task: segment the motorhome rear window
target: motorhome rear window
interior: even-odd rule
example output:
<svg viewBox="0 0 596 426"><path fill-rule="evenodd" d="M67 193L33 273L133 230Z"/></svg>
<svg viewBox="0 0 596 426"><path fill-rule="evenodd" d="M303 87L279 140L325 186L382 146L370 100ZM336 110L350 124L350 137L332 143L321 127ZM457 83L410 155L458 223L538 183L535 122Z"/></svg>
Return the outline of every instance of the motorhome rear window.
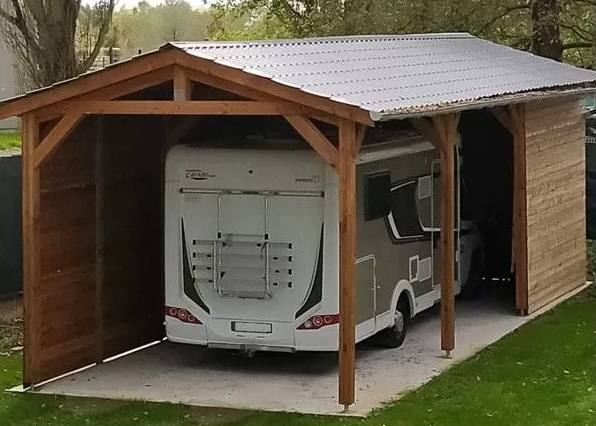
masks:
<svg viewBox="0 0 596 426"><path fill-rule="evenodd" d="M382 218L388 215L390 210L389 203L391 179L390 171L381 171L368 174L365 175L364 182L364 217L366 221Z"/></svg>

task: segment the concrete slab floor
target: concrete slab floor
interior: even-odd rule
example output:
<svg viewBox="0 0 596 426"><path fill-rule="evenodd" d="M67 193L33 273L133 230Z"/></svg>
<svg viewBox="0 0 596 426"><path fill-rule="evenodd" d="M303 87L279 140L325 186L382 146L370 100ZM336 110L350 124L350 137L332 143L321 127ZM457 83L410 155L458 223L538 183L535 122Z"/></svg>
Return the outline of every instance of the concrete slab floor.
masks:
<svg viewBox="0 0 596 426"><path fill-rule="evenodd" d="M200 406L272 411L289 411L318 414L341 414L342 407L337 403L337 355L333 353L258 353L250 359L233 352L164 342L157 345L107 363L102 364L42 386L36 391L41 393L180 403ZM458 301L456 308L456 347L451 359L445 359L440 347L439 309L432 309L416 318L403 346L398 349L384 349L361 344L357 351L356 402L347 414L365 415L385 402L396 399L408 391L417 388L451 366L462 361L522 325L533 317L521 317L503 306L513 306L512 300L501 304L492 297L473 302Z"/></svg>

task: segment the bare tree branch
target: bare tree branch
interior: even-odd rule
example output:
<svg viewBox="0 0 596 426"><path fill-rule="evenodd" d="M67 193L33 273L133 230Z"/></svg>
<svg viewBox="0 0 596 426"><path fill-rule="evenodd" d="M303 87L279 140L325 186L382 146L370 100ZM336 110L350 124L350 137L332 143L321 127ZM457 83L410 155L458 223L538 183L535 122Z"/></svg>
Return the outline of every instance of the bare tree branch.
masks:
<svg viewBox="0 0 596 426"><path fill-rule="evenodd" d="M111 25L114 7L115 5L115 0L109 0L107 5L103 6L105 7L103 21L97 38L93 49L90 54L83 62L79 67L79 73L87 72L93 64L99 53L104 45L105 40Z"/></svg>
<svg viewBox="0 0 596 426"><path fill-rule="evenodd" d="M563 45L563 50L572 49L579 49L590 48L594 47L594 43L584 42L571 42L573 43L568 43Z"/></svg>
<svg viewBox="0 0 596 426"><path fill-rule="evenodd" d="M522 10L529 10L532 2L528 1L524 4L507 7L504 11L493 18L485 24L481 28L478 32L479 34L483 34L486 30L511 13L515 11Z"/></svg>

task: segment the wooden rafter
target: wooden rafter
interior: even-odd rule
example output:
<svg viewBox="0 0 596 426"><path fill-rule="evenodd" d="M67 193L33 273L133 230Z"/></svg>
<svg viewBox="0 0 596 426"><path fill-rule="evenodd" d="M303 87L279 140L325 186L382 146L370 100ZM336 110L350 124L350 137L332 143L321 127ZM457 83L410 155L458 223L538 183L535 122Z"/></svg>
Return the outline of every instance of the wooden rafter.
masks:
<svg viewBox="0 0 596 426"><path fill-rule="evenodd" d="M254 101L121 101L70 101L62 103L60 107L51 111L59 113L68 113L76 111L81 114L138 115L272 115L301 114L305 111L301 106L291 102L283 101L266 101L262 102Z"/></svg>
<svg viewBox="0 0 596 426"><path fill-rule="evenodd" d="M251 87L235 83L231 81L224 80L213 75L207 74L199 70L186 68L187 74L190 80L210 86L227 92L232 93L250 100L265 101L283 101L283 99L273 95L259 91ZM339 122L337 118L322 111L306 107L304 107L304 114L320 121L337 126Z"/></svg>
<svg viewBox="0 0 596 426"><path fill-rule="evenodd" d="M297 115L284 115L285 118L292 126L311 146L326 162L337 169L339 161L337 148L332 144L308 118Z"/></svg>
<svg viewBox="0 0 596 426"><path fill-rule="evenodd" d="M455 295L454 282L455 277L454 270L455 255L454 226L455 219L454 215L455 209L455 148L458 124L460 118L459 114L448 114L432 117L435 131L441 142L440 149L441 179L441 205L440 210L442 262L441 267L441 349L445 351L447 357L451 357L451 352L455 347L455 304L454 299Z"/></svg>
<svg viewBox="0 0 596 426"><path fill-rule="evenodd" d="M33 167L38 168L42 162L56 150L61 142L71 133L82 118L82 114L79 112L69 112L59 121L38 146L33 154Z"/></svg>
<svg viewBox="0 0 596 426"><path fill-rule="evenodd" d="M374 124L368 112L358 107L344 104L320 97L303 91L299 89L283 85L264 77L248 73L241 70L225 66L209 60L186 54L181 52L182 54L176 57L177 64L193 69L197 69L203 72L240 85L252 87L258 91L322 111L333 116L339 117L370 126Z"/></svg>
<svg viewBox="0 0 596 426"><path fill-rule="evenodd" d="M174 64L179 52L163 50L142 57L121 63L103 71L84 75L72 81L35 93L7 102L0 106L0 119L21 115L59 102L68 99L117 83Z"/></svg>
<svg viewBox="0 0 596 426"><path fill-rule="evenodd" d="M66 101L62 101L48 107L37 110L35 113L40 121L46 121L55 118L59 113L54 112L57 110L65 110L67 102L72 101L97 100L110 100L125 96L157 85L173 79L173 66L167 66L157 70L127 79L72 98Z"/></svg>
<svg viewBox="0 0 596 426"><path fill-rule="evenodd" d="M356 182L356 138L357 134L356 123L346 120L341 120L339 130L339 192L340 204L339 273L340 277L339 288L339 312L340 316L339 329L339 402L346 411L355 400L355 339L356 277Z"/></svg>

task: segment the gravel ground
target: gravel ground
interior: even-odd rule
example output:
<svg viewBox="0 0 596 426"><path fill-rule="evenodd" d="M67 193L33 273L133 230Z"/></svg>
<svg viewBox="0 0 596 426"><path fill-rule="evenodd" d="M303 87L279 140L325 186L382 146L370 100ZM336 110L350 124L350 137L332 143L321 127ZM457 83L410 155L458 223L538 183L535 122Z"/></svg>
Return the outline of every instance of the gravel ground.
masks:
<svg viewBox="0 0 596 426"><path fill-rule="evenodd" d="M0 320L0 356L5 356L13 353L22 351L23 341L23 323L22 319L15 319L13 320Z"/></svg>

